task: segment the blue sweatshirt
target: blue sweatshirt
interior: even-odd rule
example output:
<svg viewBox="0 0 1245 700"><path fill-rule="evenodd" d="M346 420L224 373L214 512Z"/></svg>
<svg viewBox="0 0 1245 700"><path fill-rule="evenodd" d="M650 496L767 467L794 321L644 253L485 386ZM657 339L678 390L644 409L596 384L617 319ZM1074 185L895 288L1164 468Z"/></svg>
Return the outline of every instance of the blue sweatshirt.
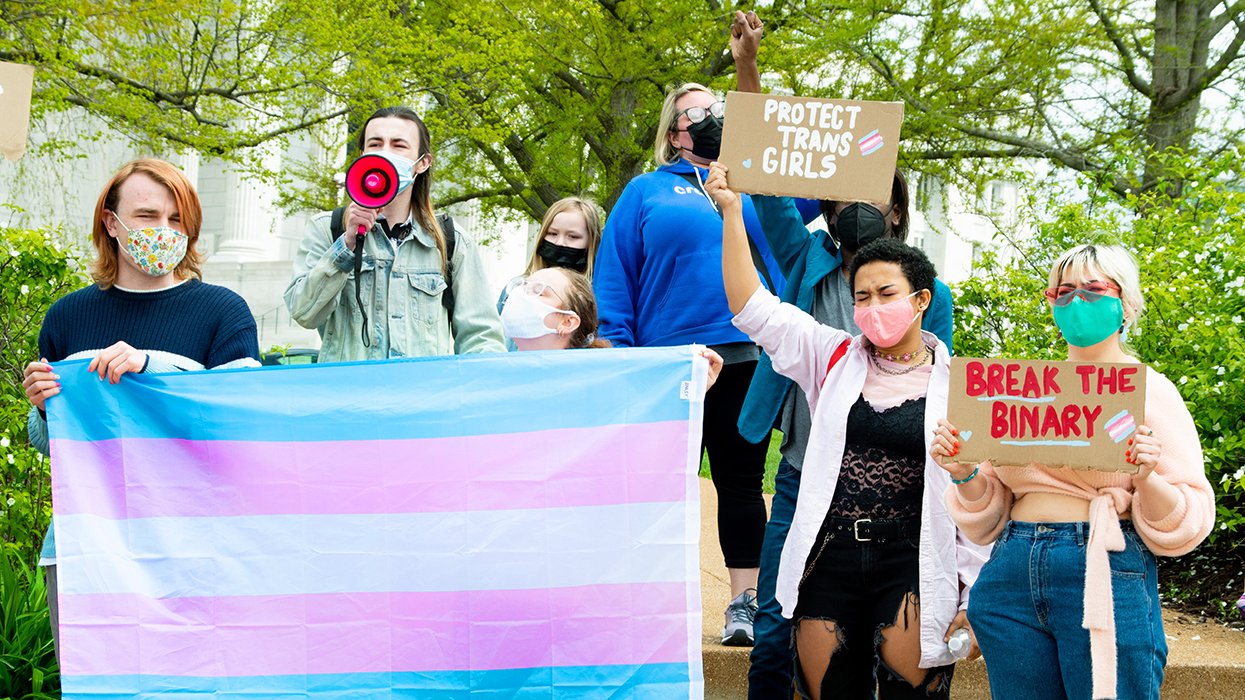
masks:
<svg viewBox="0 0 1245 700"><path fill-rule="evenodd" d="M721 272L722 217L694 178L698 172L702 182L708 173L683 160L636 177L629 183L608 217L594 267L593 284L600 315L600 334L617 346L665 346L695 343L710 345L752 342L732 325ZM744 220L748 234L756 246L777 294L783 289L782 276L762 232L749 195L742 195ZM691 174L691 183L682 174Z"/></svg>

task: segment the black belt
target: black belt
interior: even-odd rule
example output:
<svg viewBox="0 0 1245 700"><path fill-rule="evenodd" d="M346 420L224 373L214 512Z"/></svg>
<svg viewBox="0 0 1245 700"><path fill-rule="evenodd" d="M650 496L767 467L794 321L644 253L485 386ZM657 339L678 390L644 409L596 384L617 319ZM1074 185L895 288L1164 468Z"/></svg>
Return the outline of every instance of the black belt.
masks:
<svg viewBox="0 0 1245 700"><path fill-rule="evenodd" d="M859 542L885 542L900 539L916 539L920 534L920 518L894 519L856 519L837 517L830 517L827 523L827 530L835 536L847 536Z"/></svg>

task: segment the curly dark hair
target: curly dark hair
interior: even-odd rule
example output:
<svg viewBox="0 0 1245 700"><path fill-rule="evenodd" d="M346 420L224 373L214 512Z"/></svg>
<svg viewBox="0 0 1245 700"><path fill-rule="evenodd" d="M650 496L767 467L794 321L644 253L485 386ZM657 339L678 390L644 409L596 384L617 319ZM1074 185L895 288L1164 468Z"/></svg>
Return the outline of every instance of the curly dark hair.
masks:
<svg viewBox="0 0 1245 700"><path fill-rule="evenodd" d="M888 262L897 264L910 284L913 291L929 290L932 296L934 289L934 282L937 275L936 269L923 251L892 238L883 238L874 241L861 248L856 254L852 262L850 272L850 283L853 289L857 271L865 265L874 262Z"/></svg>

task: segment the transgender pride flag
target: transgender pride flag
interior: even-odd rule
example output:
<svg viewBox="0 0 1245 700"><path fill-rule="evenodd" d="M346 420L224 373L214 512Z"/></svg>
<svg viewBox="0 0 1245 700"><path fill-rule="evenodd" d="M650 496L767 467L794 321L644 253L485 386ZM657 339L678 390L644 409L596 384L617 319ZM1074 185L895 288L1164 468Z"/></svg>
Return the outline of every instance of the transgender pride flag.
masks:
<svg viewBox="0 0 1245 700"><path fill-rule="evenodd" d="M261 698L702 698L697 478L705 362L685 348L586 350L153 375L130 375L114 386L86 373L85 362L58 364L63 393L50 404L64 698L232 697Z"/></svg>

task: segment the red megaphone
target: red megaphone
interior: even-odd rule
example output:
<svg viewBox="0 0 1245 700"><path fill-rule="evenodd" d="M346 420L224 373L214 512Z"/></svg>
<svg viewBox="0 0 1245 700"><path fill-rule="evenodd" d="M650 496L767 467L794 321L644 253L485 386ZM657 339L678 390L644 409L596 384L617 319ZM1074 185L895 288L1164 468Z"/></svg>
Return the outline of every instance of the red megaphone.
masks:
<svg viewBox="0 0 1245 700"><path fill-rule="evenodd" d="M345 179L345 188L349 197L360 206L372 209L380 209L392 201L399 191L399 175L392 162L379 154L372 153L360 156L348 168Z"/></svg>

